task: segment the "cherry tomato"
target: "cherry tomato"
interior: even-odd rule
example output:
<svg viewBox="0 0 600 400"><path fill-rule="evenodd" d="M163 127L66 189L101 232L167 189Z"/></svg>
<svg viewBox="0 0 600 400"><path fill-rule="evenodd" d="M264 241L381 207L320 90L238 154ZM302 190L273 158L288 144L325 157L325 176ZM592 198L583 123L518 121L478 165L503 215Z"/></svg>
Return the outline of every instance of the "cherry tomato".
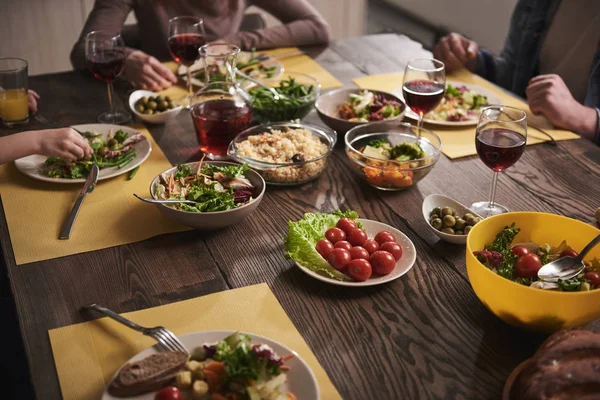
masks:
<svg viewBox="0 0 600 400"><path fill-rule="evenodd" d="M600 286L600 274L596 272L588 272L584 274L583 278L591 282L590 283L590 284L595 287Z"/></svg>
<svg viewBox="0 0 600 400"><path fill-rule="evenodd" d="M364 248L370 253L368 254L372 254L376 251L379 250L379 243L374 240L368 240L361 246Z"/></svg>
<svg viewBox="0 0 600 400"><path fill-rule="evenodd" d="M386 231L382 231L378 233L377 233L374 239L380 245L386 242L396 242L396 240L394 236L390 233Z"/></svg>
<svg viewBox="0 0 600 400"><path fill-rule="evenodd" d="M337 222L336 227L342 230L348 235L357 228L357 225L355 221L349 218L342 218Z"/></svg>
<svg viewBox="0 0 600 400"><path fill-rule="evenodd" d="M578 253L569 247L561 252L560 255L561 258L566 256L567 257L577 257L578 255Z"/></svg>
<svg viewBox="0 0 600 400"><path fill-rule="evenodd" d="M331 242L326 239L320 239L316 244L315 248L318 253L324 258L327 259L328 255L333 251L334 247L334 246Z"/></svg>
<svg viewBox="0 0 600 400"><path fill-rule="evenodd" d="M368 239L367 233L363 230L359 229L355 229L355 230L351 232L347 239L354 246L361 246L365 244L365 243Z"/></svg>
<svg viewBox="0 0 600 400"><path fill-rule="evenodd" d="M334 227L326 231L325 236L330 242L334 244L338 242L338 241L342 241L346 239L346 235L344 231L338 228Z"/></svg>
<svg viewBox="0 0 600 400"><path fill-rule="evenodd" d="M369 260L372 266L373 272L379 275L386 275L393 271L396 261L391 253L384 251L378 250L371 255Z"/></svg>
<svg viewBox="0 0 600 400"><path fill-rule="evenodd" d="M341 248L337 248L332 251L329 255L327 260L335 269L340 270L344 270L349 262L351 261L351 256L349 251Z"/></svg>
<svg viewBox="0 0 600 400"><path fill-rule="evenodd" d="M364 248L359 246L355 246L350 249L350 254L353 260L356 259L362 259L369 260L370 256L369 252L365 249Z"/></svg>
<svg viewBox="0 0 600 400"><path fill-rule="evenodd" d="M372 267L368 260L362 259L353 259L347 266L347 274L352 278L357 281L365 281L371 277L372 273Z"/></svg>
<svg viewBox="0 0 600 400"><path fill-rule="evenodd" d="M538 271L542 266L540 258L535 254L530 253L523 256L519 258L515 264L515 270L518 277L536 277Z"/></svg>
<svg viewBox="0 0 600 400"><path fill-rule="evenodd" d="M169 386L165 388L164 388L157 393L155 397L155 400L183 400L183 396L180 390L177 388L173 386Z"/></svg>
<svg viewBox="0 0 600 400"><path fill-rule="evenodd" d="M385 251L391 253L396 261L400 260L403 254L401 246L398 243L394 242L385 242L380 246L380 250Z"/></svg>
<svg viewBox="0 0 600 400"><path fill-rule="evenodd" d="M350 242L343 240L342 241L338 241L334 246L336 248L341 248L350 251L351 247L352 249L352 245Z"/></svg>
<svg viewBox="0 0 600 400"><path fill-rule="evenodd" d="M512 249L512 253L517 256L520 257L521 257L525 255L530 254L530 250L527 247L518 245L519 246L514 246Z"/></svg>

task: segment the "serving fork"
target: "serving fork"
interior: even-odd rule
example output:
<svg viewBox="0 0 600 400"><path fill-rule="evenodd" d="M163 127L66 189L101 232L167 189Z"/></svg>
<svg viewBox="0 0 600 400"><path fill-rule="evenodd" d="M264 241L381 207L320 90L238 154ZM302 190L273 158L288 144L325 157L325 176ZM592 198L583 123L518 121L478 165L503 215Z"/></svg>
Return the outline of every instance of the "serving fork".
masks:
<svg viewBox="0 0 600 400"><path fill-rule="evenodd" d="M84 309L93 310L102 314L128 327L154 339L166 350L170 351L183 352L189 355L189 352L177 337L170 331L162 326L158 326L150 328L143 327L125 318L111 310L97 304L91 304L82 308Z"/></svg>

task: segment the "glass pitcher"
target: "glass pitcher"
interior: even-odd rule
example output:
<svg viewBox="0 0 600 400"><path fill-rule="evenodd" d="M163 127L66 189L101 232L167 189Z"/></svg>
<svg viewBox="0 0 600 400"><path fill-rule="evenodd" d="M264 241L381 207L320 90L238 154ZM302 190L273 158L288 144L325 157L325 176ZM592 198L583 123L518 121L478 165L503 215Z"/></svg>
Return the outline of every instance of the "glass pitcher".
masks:
<svg viewBox="0 0 600 400"><path fill-rule="evenodd" d="M251 109L244 100L236 83L235 74L236 59L240 49L235 46L227 44L209 44L201 47L199 51L205 70L204 86L193 96L191 113L198 139L200 149L210 160L222 160L227 159L227 149L230 142L242 131L250 125L252 114Z"/></svg>

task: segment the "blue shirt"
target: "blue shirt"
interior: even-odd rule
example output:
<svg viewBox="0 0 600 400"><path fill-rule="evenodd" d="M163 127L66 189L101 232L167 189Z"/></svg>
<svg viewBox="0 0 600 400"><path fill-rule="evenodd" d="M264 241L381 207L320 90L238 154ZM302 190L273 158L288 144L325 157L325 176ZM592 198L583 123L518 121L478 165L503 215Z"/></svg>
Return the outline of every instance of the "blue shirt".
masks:
<svg viewBox="0 0 600 400"><path fill-rule="evenodd" d="M519 0L513 12L507 37L504 47L498 56L494 56L485 50L479 50L477 74L525 98L525 91L531 78L538 75L539 57L545 35L560 4L560 0ZM590 70L587 92L584 105L595 108L598 114L598 126L594 142L600 146L600 47L597 47Z"/></svg>

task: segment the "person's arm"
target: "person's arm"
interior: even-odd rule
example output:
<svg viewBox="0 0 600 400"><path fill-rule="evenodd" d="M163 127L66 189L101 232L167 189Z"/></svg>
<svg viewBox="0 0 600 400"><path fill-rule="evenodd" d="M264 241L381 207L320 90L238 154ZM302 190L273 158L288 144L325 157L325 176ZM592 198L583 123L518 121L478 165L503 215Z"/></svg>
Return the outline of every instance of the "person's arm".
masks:
<svg viewBox="0 0 600 400"><path fill-rule="evenodd" d="M223 39L244 49L254 48L259 49L292 46L302 46L328 43L331 39L331 29L329 25L314 7L307 0L253 0L251 3L270 13L283 23L279 26L245 32L238 32Z"/></svg>
<svg viewBox="0 0 600 400"><path fill-rule="evenodd" d="M74 130L69 128L62 128L60 129L54 129L34 131L27 131L3 137L0 137L0 165L24 157L35 154L39 154L49 156L56 156L74 160L83 158L92 154L92 150L86 140Z"/></svg>

